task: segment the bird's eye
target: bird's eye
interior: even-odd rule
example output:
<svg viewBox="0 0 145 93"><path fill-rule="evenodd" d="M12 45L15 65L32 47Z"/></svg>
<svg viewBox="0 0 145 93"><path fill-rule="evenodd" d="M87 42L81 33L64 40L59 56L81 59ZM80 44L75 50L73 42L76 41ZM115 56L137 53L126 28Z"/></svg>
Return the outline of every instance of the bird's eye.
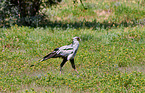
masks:
<svg viewBox="0 0 145 93"><path fill-rule="evenodd" d="M78 36L77 40L80 41L80 38Z"/></svg>

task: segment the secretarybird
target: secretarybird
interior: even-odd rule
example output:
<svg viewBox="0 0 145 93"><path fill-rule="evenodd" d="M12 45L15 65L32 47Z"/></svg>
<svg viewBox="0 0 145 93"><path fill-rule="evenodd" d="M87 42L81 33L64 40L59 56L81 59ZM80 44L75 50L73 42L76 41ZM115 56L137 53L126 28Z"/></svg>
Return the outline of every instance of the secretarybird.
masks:
<svg viewBox="0 0 145 93"><path fill-rule="evenodd" d="M79 45L79 41L81 41L80 37L74 37L73 40L72 44L64 46L54 49L54 51L45 56L40 62L44 61L51 58L56 58L61 57L63 60L61 64L60 65L60 73L61 75L61 71L64 64L69 60L71 63L73 69L78 73L78 71L76 69L74 61L74 58L77 52ZM33 64L32 66L34 66Z"/></svg>

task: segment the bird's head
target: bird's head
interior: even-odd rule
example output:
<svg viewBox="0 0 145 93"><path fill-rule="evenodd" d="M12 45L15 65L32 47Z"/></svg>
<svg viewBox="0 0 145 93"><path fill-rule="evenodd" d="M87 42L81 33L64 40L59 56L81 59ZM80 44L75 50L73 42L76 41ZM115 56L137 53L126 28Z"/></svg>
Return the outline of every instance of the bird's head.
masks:
<svg viewBox="0 0 145 93"><path fill-rule="evenodd" d="M74 37L73 40L81 41L80 37Z"/></svg>

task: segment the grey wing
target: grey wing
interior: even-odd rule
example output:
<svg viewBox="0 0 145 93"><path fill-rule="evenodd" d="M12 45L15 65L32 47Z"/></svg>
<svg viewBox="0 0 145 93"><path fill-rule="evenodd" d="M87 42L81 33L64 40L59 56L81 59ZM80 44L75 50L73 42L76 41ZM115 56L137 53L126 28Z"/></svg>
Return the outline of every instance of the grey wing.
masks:
<svg viewBox="0 0 145 93"><path fill-rule="evenodd" d="M59 50L55 53L62 55L63 56L67 56L73 53L73 47L70 46L72 45L66 45L68 46L63 46L59 48Z"/></svg>

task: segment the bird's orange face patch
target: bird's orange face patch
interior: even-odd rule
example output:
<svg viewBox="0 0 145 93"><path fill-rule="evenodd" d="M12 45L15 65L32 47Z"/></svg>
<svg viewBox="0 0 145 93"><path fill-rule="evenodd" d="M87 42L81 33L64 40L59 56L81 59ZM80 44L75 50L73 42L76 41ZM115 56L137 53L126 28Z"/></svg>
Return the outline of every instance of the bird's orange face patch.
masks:
<svg viewBox="0 0 145 93"><path fill-rule="evenodd" d="M78 37L77 40L80 41L82 40Z"/></svg>
<svg viewBox="0 0 145 93"><path fill-rule="evenodd" d="M80 37L74 37L73 39L78 40L76 41L81 41Z"/></svg>

